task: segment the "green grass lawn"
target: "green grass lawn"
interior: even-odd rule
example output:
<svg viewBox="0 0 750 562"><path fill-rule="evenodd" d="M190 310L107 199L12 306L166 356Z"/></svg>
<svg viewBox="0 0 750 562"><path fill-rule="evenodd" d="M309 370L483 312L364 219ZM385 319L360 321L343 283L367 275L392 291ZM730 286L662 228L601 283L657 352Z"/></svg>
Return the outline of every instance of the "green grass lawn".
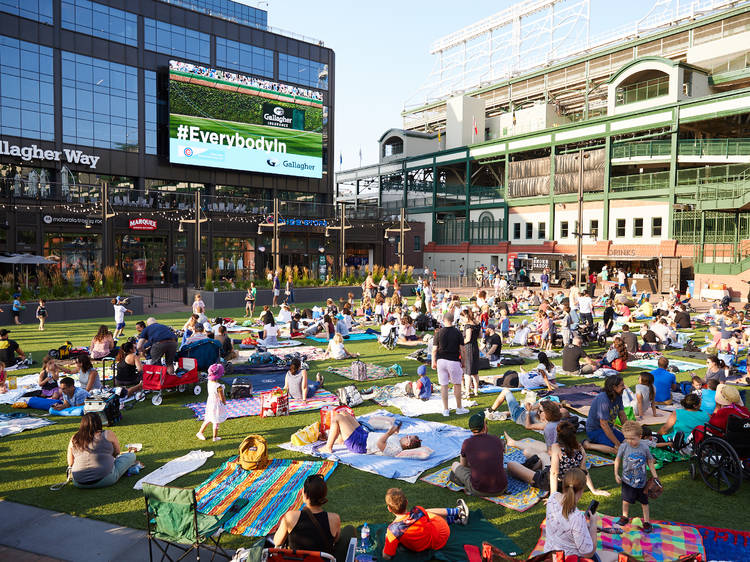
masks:
<svg viewBox="0 0 750 562"><path fill-rule="evenodd" d="M56 418L54 425L0 439L0 496L9 500L137 528L145 528L142 494L132 489L135 478L125 476L116 486L98 490L80 490L70 486L58 492L49 491L49 485L65 479L65 447L78 425L78 418ZM175 481L178 486L196 486L236 451L239 444L248 433L262 433L268 441L272 458L305 458L274 446L289 440L292 432L320 418L317 412L266 419L250 417L229 420L220 427L221 442L199 442L194 436L200 423L184 404L195 400L193 394L167 394L161 406L155 407L148 400L125 412L122 423L114 428L121 443L142 442L145 448L139 455L148 472L192 449L214 450L216 454L200 469ZM345 523L386 522L391 520L382 500L386 490L394 485L404 488L412 503L426 506L453 506L459 497L464 497L472 510L480 508L489 519L527 551L535 544L544 515L544 504L540 503L524 513L518 513L480 499L457 494L420 482L413 485L340 466L329 480L329 510L339 512ZM712 492L700 481L690 481L686 462L670 464L659 472L666 489L661 498L652 502L652 518L739 529L749 528L746 507L750 501L750 485L745 485L734 496L724 497ZM51 319L45 332L38 332L36 325L13 326L11 335L25 351L32 352L37 366L47 351L69 340L78 345L87 345L100 323L112 324L112 317L99 321L57 322ZM402 348L387 352L375 342L347 343L349 351L362 353L362 360L388 366L398 361L406 373L416 378L417 362L403 359L412 349ZM593 483L612 492L610 498L601 498L600 513L620 514L619 486L615 484L612 466L592 469ZM514 437L540 437L509 422L490 422L490 432L501 435L506 430ZM179 328L189 314L157 315L161 321ZM325 387L333 391L351 381L328 374ZM633 388L638 372L632 368L625 372L626 383ZM311 366L312 376L332 364L341 362L318 362ZM475 411L489 406L496 395L483 395ZM469 416L453 417L447 422L465 427ZM233 537L229 546L237 547L250 542L246 537ZM216 311L223 316L242 316L241 309ZM358 414L379 408L369 402L357 408ZM128 317L127 335L133 334L136 317ZM560 377L561 383L574 384L581 381ZM434 421L446 421L441 415L424 416ZM638 506L630 510L633 516L640 516ZM582 502L586 504L594 497L587 493ZM9 406L0 406L2 412L13 411ZM38 372L38 368L20 373Z"/></svg>

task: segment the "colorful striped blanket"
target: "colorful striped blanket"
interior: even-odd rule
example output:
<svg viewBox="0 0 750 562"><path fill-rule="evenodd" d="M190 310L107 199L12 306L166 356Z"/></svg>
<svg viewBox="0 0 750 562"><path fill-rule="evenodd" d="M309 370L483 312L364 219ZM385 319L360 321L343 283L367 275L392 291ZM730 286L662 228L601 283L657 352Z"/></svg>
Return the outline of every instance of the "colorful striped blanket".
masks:
<svg viewBox="0 0 750 562"><path fill-rule="evenodd" d="M686 554L695 553L700 553L705 561L706 556L701 533L695 528L687 525L654 523L652 532L643 534L641 525L636 518L625 528L622 534L615 534L599 533L597 548L624 552L638 559L647 562L665 562L675 560ZM545 521L542 525L542 532L539 540L531 555L533 556L544 552L545 536ZM615 518L602 514L599 526L603 528L614 527Z"/></svg>
<svg viewBox="0 0 750 562"><path fill-rule="evenodd" d="M313 397L306 402L296 399L289 398L289 414L303 411L314 410L318 410L327 405L338 405L339 401L335 395L328 391L322 389L317 391ZM254 416L260 415L261 409L261 403L260 398L252 397L254 398L233 399L227 400L226 406L229 419L241 417ZM206 402L186 404L186 407L191 408L197 418L203 418L205 414Z"/></svg>
<svg viewBox="0 0 750 562"><path fill-rule="evenodd" d="M367 372L367 380L375 380L398 376L394 373L388 371L388 367L368 363L366 364ZM345 367L329 367L327 371L340 376L353 380L355 380L352 375L350 366Z"/></svg>
<svg viewBox="0 0 750 562"><path fill-rule="evenodd" d="M327 480L338 463L329 461L302 461L273 459L267 469L248 471L241 468L235 457L224 463L208 478L196 488L196 498L198 502L198 511L209 515L222 516L235 500L241 498L247 499L249 503L230 519L225 527L230 533L254 537L267 535L288 510L299 509L302 505L302 490L305 479L312 474L320 474Z"/></svg>

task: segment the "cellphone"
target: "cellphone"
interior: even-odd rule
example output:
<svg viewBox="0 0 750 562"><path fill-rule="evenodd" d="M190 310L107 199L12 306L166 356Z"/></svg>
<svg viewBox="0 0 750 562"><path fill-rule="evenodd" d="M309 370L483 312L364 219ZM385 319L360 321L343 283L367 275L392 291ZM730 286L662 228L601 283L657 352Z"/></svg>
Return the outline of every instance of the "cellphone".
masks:
<svg viewBox="0 0 750 562"><path fill-rule="evenodd" d="M592 500L588 507L587 512L590 516L591 515L595 514L598 508L599 504L600 503L596 500Z"/></svg>
<svg viewBox="0 0 750 562"><path fill-rule="evenodd" d="M393 425L395 426L395 427L400 429L403 424L403 420L396 420Z"/></svg>

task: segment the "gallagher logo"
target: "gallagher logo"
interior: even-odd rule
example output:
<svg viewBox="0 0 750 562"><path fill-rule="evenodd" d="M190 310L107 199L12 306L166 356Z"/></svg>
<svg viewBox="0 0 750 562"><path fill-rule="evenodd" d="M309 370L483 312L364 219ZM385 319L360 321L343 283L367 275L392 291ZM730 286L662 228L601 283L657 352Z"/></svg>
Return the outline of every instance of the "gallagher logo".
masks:
<svg viewBox="0 0 750 562"><path fill-rule="evenodd" d="M278 116L283 116L284 114L284 108L278 106L273 109L273 113Z"/></svg>
<svg viewBox="0 0 750 562"><path fill-rule="evenodd" d="M132 230L157 230L157 221L152 219L144 218L138 218L129 220L129 228Z"/></svg>
<svg viewBox="0 0 750 562"><path fill-rule="evenodd" d="M193 149L189 147L185 147L183 151L184 155L187 157L191 157L193 154Z"/></svg>

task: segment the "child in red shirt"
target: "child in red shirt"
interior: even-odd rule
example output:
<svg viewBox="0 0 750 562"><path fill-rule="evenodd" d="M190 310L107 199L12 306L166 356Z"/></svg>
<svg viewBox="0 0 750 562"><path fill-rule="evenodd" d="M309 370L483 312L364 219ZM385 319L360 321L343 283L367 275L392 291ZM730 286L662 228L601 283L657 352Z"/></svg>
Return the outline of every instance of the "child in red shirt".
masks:
<svg viewBox="0 0 750 562"><path fill-rule="evenodd" d="M407 549L416 552L421 552L429 549L438 550L444 547L450 535L449 524L456 523L467 525L469 515L468 508L463 499L459 499L456 508L439 508L425 509L417 505L408 511L408 501L403 491L398 488L392 488L387 491L385 498L388 510L395 515L394 521L388 526L383 551L383 557L387 559L395 556L399 543Z"/></svg>

